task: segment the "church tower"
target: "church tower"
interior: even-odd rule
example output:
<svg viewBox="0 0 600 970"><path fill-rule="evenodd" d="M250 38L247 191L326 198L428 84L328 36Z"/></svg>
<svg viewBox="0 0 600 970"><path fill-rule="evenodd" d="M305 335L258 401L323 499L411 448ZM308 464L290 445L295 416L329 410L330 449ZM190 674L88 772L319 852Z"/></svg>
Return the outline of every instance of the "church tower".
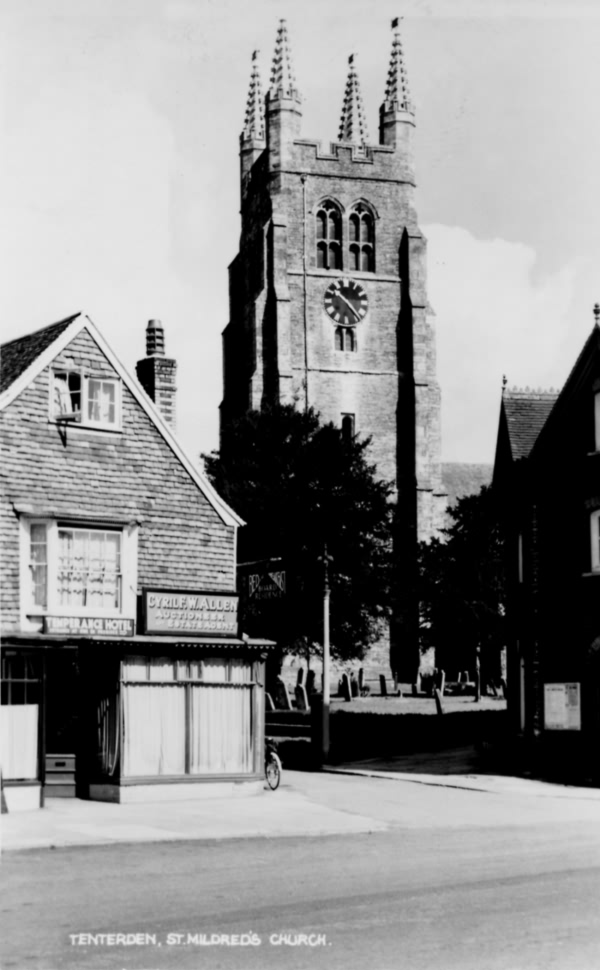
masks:
<svg viewBox="0 0 600 970"><path fill-rule="evenodd" d="M398 505L398 543L408 586L417 541L430 538L442 526L445 508L440 461L440 393L436 375L434 316L426 294L426 242L418 226L414 202L415 183L413 153L414 109L411 105L399 26L396 19L384 100L379 110L379 144L370 144L360 89L356 54L350 57L337 141L324 150L318 142L301 137L301 98L294 75L286 22L279 23L269 89L264 99L254 53L244 128L240 138L242 227L239 252L230 267L230 320L224 332L224 394L221 406L221 446L226 446L228 421L248 411L277 402L316 409L325 423L330 421L349 432L372 438L371 457L381 478L395 482ZM414 610L409 632L401 621L400 639L416 637Z"/></svg>

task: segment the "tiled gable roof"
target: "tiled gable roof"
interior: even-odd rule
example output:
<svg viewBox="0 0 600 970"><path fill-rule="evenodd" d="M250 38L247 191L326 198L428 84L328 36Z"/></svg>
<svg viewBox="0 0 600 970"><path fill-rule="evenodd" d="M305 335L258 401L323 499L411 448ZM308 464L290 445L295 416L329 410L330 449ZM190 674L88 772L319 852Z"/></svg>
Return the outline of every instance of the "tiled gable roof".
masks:
<svg viewBox="0 0 600 970"><path fill-rule="evenodd" d="M553 391L540 391L518 390L505 390L502 403L505 415L513 460L528 457L558 397L558 393Z"/></svg>
<svg viewBox="0 0 600 970"><path fill-rule="evenodd" d="M41 355L80 314L75 315L37 331L3 344L0 348L0 394L8 389L21 374Z"/></svg>

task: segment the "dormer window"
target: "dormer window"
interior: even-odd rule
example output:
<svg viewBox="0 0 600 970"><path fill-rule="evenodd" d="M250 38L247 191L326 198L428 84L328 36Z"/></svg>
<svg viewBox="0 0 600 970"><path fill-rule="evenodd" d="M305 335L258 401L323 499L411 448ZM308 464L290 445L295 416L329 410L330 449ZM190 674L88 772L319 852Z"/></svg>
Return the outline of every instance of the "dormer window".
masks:
<svg viewBox="0 0 600 970"><path fill-rule="evenodd" d="M322 203L319 207L316 214L317 262L317 267L325 269L338 270L342 268L342 222L340 210L334 203L328 200Z"/></svg>
<svg viewBox="0 0 600 970"><path fill-rule="evenodd" d="M51 415L54 420L61 423L75 423L90 427L118 430L120 426L120 383L117 379L84 375L78 370L58 370L53 372Z"/></svg>
<svg viewBox="0 0 600 970"><path fill-rule="evenodd" d="M375 272L375 252L374 221L373 214L363 203L359 203L352 210L349 217L349 263L352 270L367 272Z"/></svg>

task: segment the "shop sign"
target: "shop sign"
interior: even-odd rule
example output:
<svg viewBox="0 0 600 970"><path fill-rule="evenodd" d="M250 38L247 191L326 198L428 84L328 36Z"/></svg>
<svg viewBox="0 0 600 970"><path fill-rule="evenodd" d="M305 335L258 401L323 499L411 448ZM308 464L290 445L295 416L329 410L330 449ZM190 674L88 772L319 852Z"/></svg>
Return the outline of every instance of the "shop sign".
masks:
<svg viewBox="0 0 600 970"><path fill-rule="evenodd" d="M46 616L45 621L44 632L48 634L93 635L100 635L130 637L134 635L134 619L106 617Z"/></svg>
<svg viewBox="0 0 600 970"><path fill-rule="evenodd" d="M260 573L252 573L248 575L248 595L250 599L259 600L265 600L280 599L285 596L286 588L286 575L284 570L273 570Z"/></svg>
<svg viewBox="0 0 600 970"><path fill-rule="evenodd" d="M199 592L164 590L147 590L143 590L144 633L149 634L158 634L196 636L236 636L238 632L238 596L230 593Z"/></svg>
<svg viewBox="0 0 600 970"><path fill-rule="evenodd" d="M544 726L546 730L581 730L581 710L580 683L552 683L544 685Z"/></svg>

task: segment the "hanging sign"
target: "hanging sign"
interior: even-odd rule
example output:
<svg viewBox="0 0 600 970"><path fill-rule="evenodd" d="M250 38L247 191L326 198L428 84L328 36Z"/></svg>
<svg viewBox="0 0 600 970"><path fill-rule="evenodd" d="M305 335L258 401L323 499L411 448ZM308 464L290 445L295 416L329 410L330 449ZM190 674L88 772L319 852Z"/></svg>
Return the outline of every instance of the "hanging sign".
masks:
<svg viewBox="0 0 600 970"><path fill-rule="evenodd" d="M46 616L44 623L44 632L48 634L93 635L100 635L130 637L134 635L134 619L107 617Z"/></svg>
<svg viewBox="0 0 600 970"><path fill-rule="evenodd" d="M199 592L147 589L143 591L143 605L144 633L155 634L198 636L237 636L238 628L238 595L229 593Z"/></svg>
<svg viewBox="0 0 600 970"><path fill-rule="evenodd" d="M546 730L581 730L581 714L580 683L553 683L544 685L544 726Z"/></svg>

